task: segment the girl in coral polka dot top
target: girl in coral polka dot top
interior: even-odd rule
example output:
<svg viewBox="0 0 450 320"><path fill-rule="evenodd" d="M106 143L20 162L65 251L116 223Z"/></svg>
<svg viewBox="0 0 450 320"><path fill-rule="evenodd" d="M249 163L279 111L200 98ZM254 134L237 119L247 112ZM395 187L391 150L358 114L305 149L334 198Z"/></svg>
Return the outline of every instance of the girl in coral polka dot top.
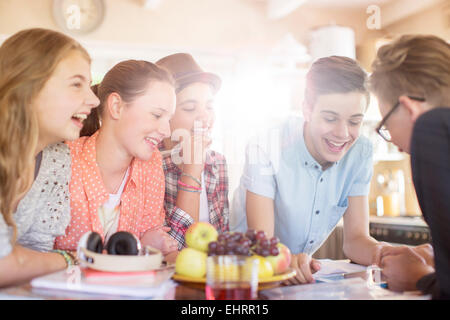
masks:
<svg viewBox="0 0 450 320"><path fill-rule="evenodd" d="M148 245L161 249L164 255L177 250L177 243L167 233L170 229L163 227L165 217L164 204L165 180L162 165L162 159L157 147L158 143L164 138L170 136L169 121L174 112L176 99L172 78L166 71L147 61L126 60L117 64L107 73L101 83L94 88L100 101L99 107L91 113L85 121L81 138L75 141L67 142L72 156L72 176L70 184L71 210L71 221L66 230L66 235L56 238L55 248L66 250L75 250L82 235L89 231L94 231L101 234L105 243L109 236L118 231L128 231L138 237L143 245Z"/></svg>

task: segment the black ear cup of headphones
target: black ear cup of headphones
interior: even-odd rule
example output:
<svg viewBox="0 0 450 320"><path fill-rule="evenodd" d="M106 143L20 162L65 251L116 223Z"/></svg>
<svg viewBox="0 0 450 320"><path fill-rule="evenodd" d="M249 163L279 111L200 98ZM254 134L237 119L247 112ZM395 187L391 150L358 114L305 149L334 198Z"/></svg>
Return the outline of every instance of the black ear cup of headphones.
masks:
<svg viewBox="0 0 450 320"><path fill-rule="evenodd" d="M103 251L103 242L101 237L98 233L94 232L92 232L87 236L86 246L85 246L87 250L101 254Z"/></svg>
<svg viewBox="0 0 450 320"><path fill-rule="evenodd" d="M139 239L137 238L132 233L121 231L113 234L109 239L105 245L103 245L102 237L96 232L88 232L82 236L79 242L78 249L78 254L80 254L80 248L85 248L90 251L101 254L105 248L107 253L113 255L138 255L141 250L141 245Z"/></svg>
<svg viewBox="0 0 450 320"><path fill-rule="evenodd" d="M141 246L139 241L132 233L126 232L120 231L122 232L117 232L112 235L107 242L105 247L108 253L114 255L138 255L140 251Z"/></svg>
<svg viewBox="0 0 450 320"><path fill-rule="evenodd" d="M101 254L103 251L103 242L101 237L98 233L90 231L84 234L79 241L77 250L79 256L81 252L81 248L84 248L90 251Z"/></svg>

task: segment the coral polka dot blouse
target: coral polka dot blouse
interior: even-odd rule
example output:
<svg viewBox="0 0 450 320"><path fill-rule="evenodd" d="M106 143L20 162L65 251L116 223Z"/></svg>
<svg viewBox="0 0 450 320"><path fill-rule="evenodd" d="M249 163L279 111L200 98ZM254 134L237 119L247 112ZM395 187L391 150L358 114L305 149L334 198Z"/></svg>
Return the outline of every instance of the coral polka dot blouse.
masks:
<svg viewBox="0 0 450 320"><path fill-rule="evenodd" d="M55 248L65 250L75 250L82 235L89 231L94 231L100 234L104 238L105 234L98 213L99 208L109 199L109 194L104 185L101 176L96 160L96 139L98 135L98 131L90 137L83 137L67 143L70 149L72 158L72 175L70 184L71 220L64 236L56 237ZM149 229L163 225L165 216L163 204L164 203L165 181L161 155L158 150L154 150L151 160L145 161L134 159L131 164L127 181L120 199L120 213L117 231L127 231L134 234L139 238Z"/></svg>

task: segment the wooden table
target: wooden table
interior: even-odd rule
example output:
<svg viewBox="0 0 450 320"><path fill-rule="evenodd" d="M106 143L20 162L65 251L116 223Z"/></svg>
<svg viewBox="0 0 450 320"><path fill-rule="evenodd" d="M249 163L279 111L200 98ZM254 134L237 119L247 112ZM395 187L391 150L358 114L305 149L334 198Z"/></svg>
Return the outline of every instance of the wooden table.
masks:
<svg viewBox="0 0 450 320"><path fill-rule="evenodd" d="M86 293L65 290L41 289L33 288L28 282L24 284L8 288L0 289L0 299L38 299L61 300L79 300L128 299L121 296L116 296ZM281 282L277 282L263 288L258 293L258 300L275 299L275 300L282 299L292 300L301 299L309 299L313 297L315 299L327 299L327 295L325 290L323 296L316 294L323 290L325 283L300 286L284 286ZM204 284L198 283L177 282L177 286L174 288L175 292L170 291L170 298L174 297L175 300L205 300L205 295ZM392 299L429 299L430 297L426 296L422 296L418 293L414 294L396 295L392 293ZM365 271L360 274L354 272L350 277L364 278ZM310 296L298 293L309 289ZM353 299L359 299L360 297L358 295L350 297ZM364 294L361 298L366 300L368 295ZM368 298L371 299L371 293Z"/></svg>
<svg viewBox="0 0 450 320"><path fill-rule="evenodd" d="M124 298L120 297L96 295L92 295L81 293L67 292L51 290L37 290L32 288L29 283L9 288L0 289L0 300L5 299L19 300L24 299L34 299L57 300L123 300ZM203 288L196 288L183 284L179 284L175 289L175 300L196 300L198 301L205 300L205 293ZM273 295L267 294L289 288L293 290L293 287L278 286L272 289L264 290L259 292L257 300L270 300ZM394 297L395 300L401 299L402 300L425 300L430 299L430 297L421 295L418 293L412 293L405 295L399 295L398 297ZM366 299L363 296L362 299Z"/></svg>
<svg viewBox="0 0 450 320"><path fill-rule="evenodd" d="M54 300L77 299L117 299L113 296L106 296L81 293L69 292L54 290L37 289L32 287L30 283L24 283L24 284L7 288L0 289L0 300L5 298L16 299L49 299ZM206 300L205 294L204 285L202 284L176 282L177 284L175 291L175 300ZM281 286L281 282L276 284L264 287L264 290ZM263 298L257 297L260 299L265 299Z"/></svg>

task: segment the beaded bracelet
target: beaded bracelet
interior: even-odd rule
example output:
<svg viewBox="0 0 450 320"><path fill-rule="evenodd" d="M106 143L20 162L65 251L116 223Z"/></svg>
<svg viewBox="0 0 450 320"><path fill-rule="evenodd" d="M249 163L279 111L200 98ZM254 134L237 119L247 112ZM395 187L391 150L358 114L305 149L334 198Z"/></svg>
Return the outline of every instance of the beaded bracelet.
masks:
<svg viewBox="0 0 450 320"><path fill-rule="evenodd" d="M189 174L183 172L182 171L181 176L186 176L194 180L199 186L200 187L202 186L201 181L198 179Z"/></svg>
<svg viewBox="0 0 450 320"><path fill-rule="evenodd" d="M186 188L180 187L177 189L189 192L200 193L201 193L201 189L199 190L191 190Z"/></svg>
<svg viewBox="0 0 450 320"><path fill-rule="evenodd" d="M183 187L192 189L197 190L201 190L201 187L197 187L189 185L184 183L180 180L178 180L178 184L182 186Z"/></svg>
<svg viewBox="0 0 450 320"><path fill-rule="evenodd" d="M68 267L73 265L74 264L74 260L71 258L74 257L66 252L67 251L61 250L56 249L51 251L51 252L57 253L61 255L62 255L66 262L67 266Z"/></svg>
<svg viewBox="0 0 450 320"><path fill-rule="evenodd" d="M70 252L71 251L66 251L66 252L70 257L72 260L73 265L79 265L79 261L77 257L76 258L76 253L75 255Z"/></svg>

